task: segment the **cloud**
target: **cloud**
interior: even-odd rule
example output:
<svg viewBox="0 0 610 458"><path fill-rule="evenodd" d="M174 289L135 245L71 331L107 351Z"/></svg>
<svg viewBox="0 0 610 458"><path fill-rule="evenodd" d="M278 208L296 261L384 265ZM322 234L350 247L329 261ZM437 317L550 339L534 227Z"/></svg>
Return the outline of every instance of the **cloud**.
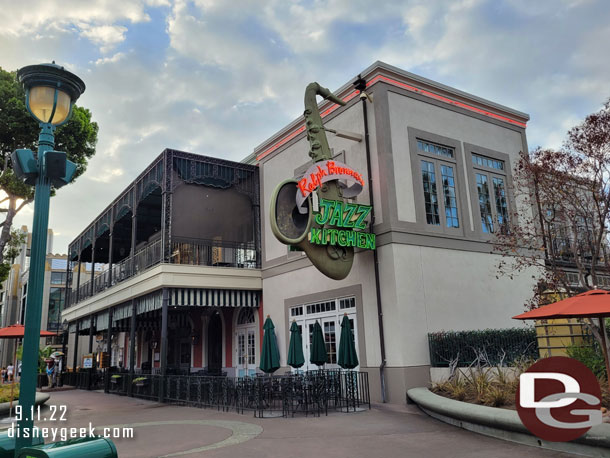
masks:
<svg viewBox="0 0 610 458"><path fill-rule="evenodd" d="M311 80L335 90L378 59L443 83L531 114L527 137L531 146L559 146L568 128L599 108L610 92L607 81L610 64L597 50L610 40L606 3L591 1L462 0L456 1L393 0L374 3L362 0L271 0L263 3L249 1L181 0L25 1L7 3L0 12L0 67L11 69L39 61L55 59L83 78L88 88L78 103L89 108L100 127L98 148L87 172L76 183L60 190L52 202L51 225L60 234L55 247L64 247L166 147L237 160L247 157L254 147L302 114L303 89ZM19 215L19 223L31 224L31 213Z"/></svg>
<svg viewBox="0 0 610 458"><path fill-rule="evenodd" d="M123 26L113 25L105 25L97 26L83 25L81 35L89 39L94 43L100 46L100 50L105 53L112 49L112 48L125 39L125 35L127 28Z"/></svg>

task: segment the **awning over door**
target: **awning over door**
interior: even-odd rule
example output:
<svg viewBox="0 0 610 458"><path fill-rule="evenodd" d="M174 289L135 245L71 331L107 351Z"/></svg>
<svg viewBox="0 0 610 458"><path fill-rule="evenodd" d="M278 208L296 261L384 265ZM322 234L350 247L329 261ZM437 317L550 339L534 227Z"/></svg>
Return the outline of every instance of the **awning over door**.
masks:
<svg viewBox="0 0 610 458"><path fill-rule="evenodd" d="M184 288L170 288L170 306L190 306L233 307L259 307L259 291L236 290L218 289Z"/></svg>

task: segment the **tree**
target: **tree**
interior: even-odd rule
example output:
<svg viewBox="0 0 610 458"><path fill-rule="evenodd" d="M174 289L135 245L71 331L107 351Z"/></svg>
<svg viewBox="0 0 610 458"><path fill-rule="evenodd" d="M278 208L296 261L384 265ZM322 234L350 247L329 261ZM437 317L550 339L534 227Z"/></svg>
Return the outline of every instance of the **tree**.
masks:
<svg viewBox="0 0 610 458"><path fill-rule="evenodd" d="M16 78L16 72L8 72L0 68L0 192L0 204L4 205L0 212L5 214L4 221L0 222L0 265L5 260L5 248L11 237L11 230L14 217L24 206L32 202L34 197L34 188L22 182L13 172L10 156L15 149L24 148L37 149L38 136L40 130L38 124L28 113L25 104L25 95L24 90ZM88 109L74 105L70 120L55 132L55 150L66 151L68 159L77 164L75 178L81 175L86 170L88 161L95 153L95 146L97 142L98 124L91 121L91 113Z"/></svg>
<svg viewBox="0 0 610 458"><path fill-rule="evenodd" d="M537 148L529 154L522 153L515 169L514 192L520 206L513 216L513 225L509 233L498 235L495 241L495 250L504 255L499 267L500 274L513 276L517 272L535 271L536 286L532 298L527 305L530 309L549 302L550 296L562 295L569 296L595 288L610 288L610 248L608 239L610 223L610 99L600 111L587 116L584 122L570 130L562 148L558 150ZM587 325L601 344L601 336L598 324L592 320L586 320Z"/></svg>
<svg viewBox="0 0 610 458"><path fill-rule="evenodd" d="M20 253L22 246L27 240L27 233L20 230L11 230L11 234L9 240L5 246L4 251L4 260L0 264L0 290L2 289L2 285L8 276L12 265L15 259Z"/></svg>

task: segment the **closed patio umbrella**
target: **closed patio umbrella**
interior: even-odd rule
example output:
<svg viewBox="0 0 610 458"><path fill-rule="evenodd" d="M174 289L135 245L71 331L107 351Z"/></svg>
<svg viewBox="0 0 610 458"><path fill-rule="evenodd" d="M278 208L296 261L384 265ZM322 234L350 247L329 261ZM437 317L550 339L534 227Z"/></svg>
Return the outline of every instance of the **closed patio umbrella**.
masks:
<svg viewBox="0 0 610 458"><path fill-rule="evenodd" d="M322 366L328 362L328 356L321 326L317 320L314 325L313 335L312 340L310 352L310 362L318 366Z"/></svg>
<svg viewBox="0 0 610 458"><path fill-rule="evenodd" d="M263 327L264 332L260 366L259 366L262 371L269 374L275 372L280 366L280 362L279 351L274 330L274 325L269 315L268 315Z"/></svg>
<svg viewBox="0 0 610 458"><path fill-rule="evenodd" d="M290 330L290 338L288 355L287 362L290 366L296 369L302 367L305 361L302 346L302 337L301 332L295 320L293 320Z"/></svg>
<svg viewBox="0 0 610 458"><path fill-rule="evenodd" d="M354 339L349 318L345 313L341 325L340 344L338 358L338 365L344 369L353 369L359 365L359 361L357 356Z"/></svg>

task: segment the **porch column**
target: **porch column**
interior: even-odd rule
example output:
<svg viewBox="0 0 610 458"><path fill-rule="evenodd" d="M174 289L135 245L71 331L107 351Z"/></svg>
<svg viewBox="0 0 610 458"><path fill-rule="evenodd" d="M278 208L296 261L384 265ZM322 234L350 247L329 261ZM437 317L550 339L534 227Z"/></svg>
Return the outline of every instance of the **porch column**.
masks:
<svg viewBox="0 0 610 458"><path fill-rule="evenodd" d="M162 310L161 333L161 348L160 363L161 381L159 387L159 402L164 402L165 379L167 366L168 326L168 316L169 294L168 288L163 288L162 293Z"/></svg>
<svg viewBox="0 0 610 458"><path fill-rule="evenodd" d="M106 350L108 355L108 366L105 372L104 389L105 393L109 393L110 377L111 358L112 348L111 341L112 335L113 311L111 308L108 313L108 324L106 340L107 342L107 346Z"/></svg>
<svg viewBox="0 0 610 458"><path fill-rule="evenodd" d="M89 341L88 352L91 356L92 355L93 345L93 331L94 319L94 315L92 314L90 319L89 334ZM92 375L95 370L95 363L93 358L93 364L91 369L89 369L89 375L88 379L87 388L89 391L91 388L91 383Z"/></svg>
<svg viewBox="0 0 610 458"><path fill-rule="evenodd" d="M70 268L71 264L70 255L69 253L67 263L66 276L64 294L64 309L69 308L70 304L71 295L72 287L72 273Z"/></svg>
<svg viewBox="0 0 610 458"><path fill-rule="evenodd" d="M128 386L128 395L132 397L132 385L131 381L133 380L135 363L135 342L136 320L136 303L134 299L131 300L132 309L132 313L130 323L130 337L129 370L130 376Z"/></svg>
<svg viewBox="0 0 610 458"><path fill-rule="evenodd" d="M112 286L112 278L113 256L113 233L111 228L111 231L109 235L109 244L108 265L109 263L108 272L108 284L107 286L108 288Z"/></svg>
<svg viewBox="0 0 610 458"><path fill-rule="evenodd" d="M90 321L89 334L89 342L88 353L92 353L93 347L93 331L94 319L94 315L91 315Z"/></svg>
<svg viewBox="0 0 610 458"><path fill-rule="evenodd" d="M76 288L76 302L79 302L80 298L80 284L81 264L81 252L79 252L78 263L77 277Z"/></svg>
<svg viewBox="0 0 610 458"><path fill-rule="evenodd" d="M132 269L131 270L131 276L135 275L136 265L135 253L136 248L137 234L137 217L136 212L137 206L136 208L134 204L134 209L132 217L132 221L131 248L130 252Z"/></svg>
<svg viewBox="0 0 610 458"><path fill-rule="evenodd" d="M91 281L90 290L90 297L94 296L95 290L95 244L95 238L92 243L91 267L92 269L90 283Z"/></svg>
<svg viewBox="0 0 610 458"><path fill-rule="evenodd" d="M73 372L76 372L78 356L78 350L79 330L79 322L78 320L76 321L75 336L74 348L73 359Z"/></svg>

